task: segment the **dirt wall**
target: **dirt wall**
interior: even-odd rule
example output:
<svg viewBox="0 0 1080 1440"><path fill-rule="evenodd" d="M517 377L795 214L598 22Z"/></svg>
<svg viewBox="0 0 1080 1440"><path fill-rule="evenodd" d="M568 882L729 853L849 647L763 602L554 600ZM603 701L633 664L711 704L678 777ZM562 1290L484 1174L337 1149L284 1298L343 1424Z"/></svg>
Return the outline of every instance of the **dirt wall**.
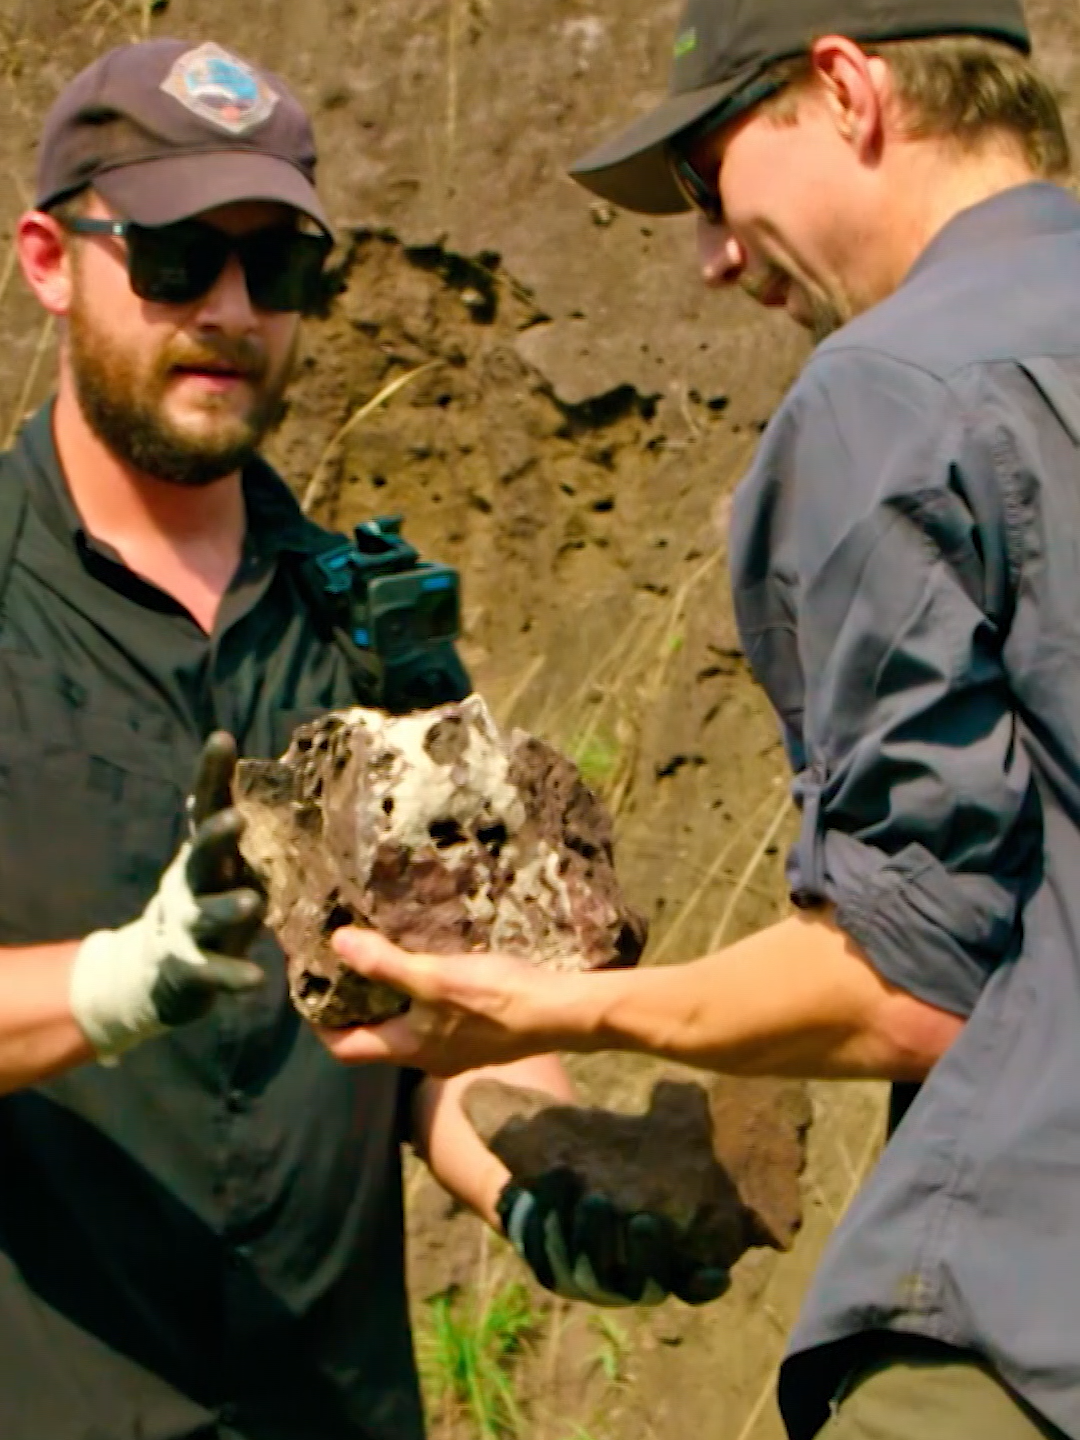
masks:
<svg viewBox="0 0 1080 1440"><path fill-rule="evenodd" d="M678 6L670 0L366 0L170 0L0 0L0 224L6 236L32 193L33 150L43 110L70 73L108 44L150 33L220 40L281 70L312 108L321 145L323 187L339 236L336 303L311 321L298 382L272 454L317 516L342 526L384 511L405 513L407 531L428 553L460 565L465 579L468 660L502 719L525 724L572 751L617 811L620 869L635 901L651 914L656 962L680 960L783 914L782 854L790 829L785 770L773 723L737 648L727 590L723 526L727 497L806 350L796 331L737 296L704 295L694 270L692 221L645 222L593 203L564 176L567 161L659 94ZM880 1096L874 1087L818 1087L803 1237L789 1258L757 1253L741 1264L730 1296L702 1313L674 1307L610 1322L530 1293L531 1338L511 1370L525 1434L537 1440L664 1440L692 1432L724 1440L774 1440L780 1427L770 1398L775 1364L817 1253L871 1161L880 1135ZM419 1330L431 1327L427 1298L454 1285L487 1297L515 1273L511 1259L413 1169L410 1175L411 1276ZM0 429L9 433L50 387L54 337L22 291L10 261L0 263ZM1067 92L1069 124L1078 129L1080 11L1040 0L1030 8L1050 71ZM648 1064L597 1057L575 1067L589 1096L630 1102L648 1089ZM472 1421L432 1402L434 1434L480 1434Z"/></svg>

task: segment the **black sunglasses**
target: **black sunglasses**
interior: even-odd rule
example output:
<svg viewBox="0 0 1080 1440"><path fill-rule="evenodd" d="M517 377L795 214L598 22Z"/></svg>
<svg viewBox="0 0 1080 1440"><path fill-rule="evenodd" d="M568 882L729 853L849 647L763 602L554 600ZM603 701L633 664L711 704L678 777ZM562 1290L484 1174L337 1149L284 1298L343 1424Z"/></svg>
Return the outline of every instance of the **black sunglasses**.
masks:
<svg viewBox="0 0 1080 1440"><path fill-rule="evenodd" d="M269 227L236 236L199 220L186 220L158 227L147 227L128 221L73 217L64 223L67 230L80 235L109 235L126 241L128 274L133 292L144 300L166 304L187 304L200 298L213 287L233 253L241 263L251 303L258 309L282 312L306 310L317 297L318 285L332 243L328 236L300 231L289 226Z"/></svg>
<svg viewBox="0 0 1080 1440"><path fill-rule="evenodd" d="M772 79L763 79L752 83L728 98L694 124L676 135L668 144L668 160L675 183L690 207L700 213L712 224L720 224L723 218L722 204L714 173L711 179L702 175L689 157L697 144L755 106L779 92L789 82Z"/></svg>

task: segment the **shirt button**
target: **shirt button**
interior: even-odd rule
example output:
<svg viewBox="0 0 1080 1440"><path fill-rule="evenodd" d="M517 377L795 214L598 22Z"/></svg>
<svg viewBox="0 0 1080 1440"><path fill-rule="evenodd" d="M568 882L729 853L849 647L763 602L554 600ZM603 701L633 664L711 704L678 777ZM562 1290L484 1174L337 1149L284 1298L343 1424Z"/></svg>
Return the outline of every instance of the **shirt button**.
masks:
<svg viewBox="0 0 1080 1440"><path fill-rule="evenodd" d="M238 1089L232 1089L227 1093L226 1100L226 1107L229 1113L236 1114L241 1113L246 1107L246 1097L243 1091Z"/></svg>

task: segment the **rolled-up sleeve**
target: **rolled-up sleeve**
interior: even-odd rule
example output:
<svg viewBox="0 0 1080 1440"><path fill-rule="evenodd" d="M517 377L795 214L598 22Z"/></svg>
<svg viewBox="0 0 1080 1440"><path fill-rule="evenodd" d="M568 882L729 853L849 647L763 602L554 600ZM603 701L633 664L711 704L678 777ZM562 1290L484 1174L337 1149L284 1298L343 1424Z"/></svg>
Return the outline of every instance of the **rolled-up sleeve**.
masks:
<svg viewBox="0 0 1080 1440"><path fill-rule="evenodd" d="M1009 603L1008 545L993 443L941 382L887 360L842 355L813 367L771 442L741 518L742 545L768 549L741 559L748 652L767 689L783 696L798 769L795 786L803 821L787 869L797 904L834 903L839 922L888 981L930 1003L959 1014L969 1014L991 970L1019 952L1024 901L1038 875L1042 841L1037 794L1000 656ZM789 659L777 645L776 602L761 599L778 581L787 591ZM791 705L791 660L799 671L799 705ZM784 553L786 577L775 574L774 556ZM762 604L771 607L771 623L760 622Z"/></svg>

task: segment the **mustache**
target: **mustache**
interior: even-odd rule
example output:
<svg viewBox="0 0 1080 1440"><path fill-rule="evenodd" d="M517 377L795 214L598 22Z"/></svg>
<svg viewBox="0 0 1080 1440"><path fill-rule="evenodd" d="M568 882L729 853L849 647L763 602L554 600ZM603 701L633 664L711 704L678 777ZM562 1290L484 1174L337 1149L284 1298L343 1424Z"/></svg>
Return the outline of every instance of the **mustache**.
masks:
<svg viewBox="0 0 1080 1440"><path fill-rule="evenodd" d="M226 369L235 372L252 381L262 381L267 374L269 363L265 349L260 342L249 337L231 337L223 335L196 341L189 339L180 339L170 346L162 358L162 369Z"/></svg>

